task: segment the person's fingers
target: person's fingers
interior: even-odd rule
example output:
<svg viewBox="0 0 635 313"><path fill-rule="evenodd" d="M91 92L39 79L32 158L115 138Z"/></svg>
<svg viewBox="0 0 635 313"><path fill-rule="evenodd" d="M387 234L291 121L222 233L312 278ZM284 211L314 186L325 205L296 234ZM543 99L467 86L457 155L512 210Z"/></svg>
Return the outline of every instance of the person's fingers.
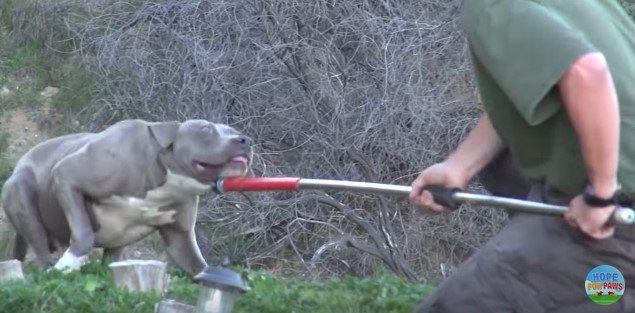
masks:
<svg viewBox="0 0 635 313"><path fill-rule="evenodd" d="M568 219L566 220L569 226L573 228L578 228L579 226L575 220L573 219Z"/></svg>
<svg viewBox="0 0 635 313"><path fill-rule="evenodd" d="M615 227L616 226L609 224L609 219L607 219L600 228L599 233L600 238L598 239L604 239L613 236L615 231Z"/></svg>
<svg viewBox="0 0 635 313"><path fill-rule="evenodd" d="M615 227L609 227L606 231L606 237L611 237L615 235Z"/></svg>
<svg viewBox="0 0 635 313"><path fill-rule="evenodd" d="M615 229L614 227L602 227L600 231L597 239L605 239L610 237L614 235Z"/></svg>
<svg viewBox="0 0 635 313"><path fill-rule="evenodd" d="M415 197L413 200L417 205L425 209L426 208L433 204L429 196L426 191L422 191L419 195L415 196Z"/></svg>
<svg viewBox="0 0 635 313"><path fill-rule="evenodd" d="M614 227L607 227L593 228L581 227L582 231L585 233L590 237L597 240L605 239L611 237L614 233Z"/></svg>
<svg viewBox="0 0 635 313"><path fill-rule="evenodd" d="M445 208L435 203L431 193L424 190L418 195L411 199L418 206L428 213L438 213L442 212Z"/></svg>
<svg viewBox="0 0 635 313"><path fill-rule="evenodd" d="M426 178L426 172L422 171L419 175L411 184L411 190L409 194L409 199L414 203L425 211L429 213L438 213L442 212L446 209L434 201L434 197L430 192L425 190L425 188L429 183Z"/></svg>
<svg viewBox="0 0 635 313"><path fill-rule="evenodd" d="M564 217L565 221L569 224L570 227L574 228L578 228L578 224L577 223L574 215L571 208L570 208L565 212Z"/></svg>
<svg viewBox="0 0 635 313"><path fill-rule="evenodd" d="M572 200L567 211L565 212L564 217L567 223L572 227L578 229L590 238L598 240L601 239L605 239L612 236L615 230L614 225L609 224L610 214L605 210L607 214L603 214L602 211L598 211L593 209L590 210L584 203L581 197L579 196ZM598 218L601 218L605 220L599 221Z"/></svg>
<svg viewBox="0 0 635 313"><path fill-rule="evenodd" d="M425 203L424 200L421 195L419 195L412 198L411 199L412 202L416 205L420 207L425 207Z"/></svg>
<svg viewBox="0 0 635 313"><path fill-rule="evenodd" d="M432 213L440 213L446 209L442 206L436 203L432 194L428 191L424 190L421 197L422 199L422 203L426 209L428 211Z"/></svg>
<svg viewBox="0 0 635 313"><path fill-rule="evenodd" d="M438 214L444 212L445 210L445 208L444 207L439 205L434 204L426 207L426 211L427 211L430 213Z"/></svg>
<svg viewBox="0 0 635 313"><path fill-rule="evenodd" d="M609 225L605 224L601 225L584 223L576 223L576 224L582 232L593 239L599 240L608 238L613 235L615 230L614 226Z"/></svg>
<svg viewBox="0 0 635 313"><path fill-rule="evenodd" d="M422 174L420 174L413 182L411 185L411 191L409 197L412 200L418 202L417 199L420 198L422 192L425 186L425 180Z"/></svg>

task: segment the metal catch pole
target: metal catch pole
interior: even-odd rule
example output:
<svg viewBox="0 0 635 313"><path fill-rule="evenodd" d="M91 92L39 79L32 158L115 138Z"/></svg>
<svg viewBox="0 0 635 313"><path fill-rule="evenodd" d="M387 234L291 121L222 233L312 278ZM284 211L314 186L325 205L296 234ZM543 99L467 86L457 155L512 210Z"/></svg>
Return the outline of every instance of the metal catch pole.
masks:
<svg viewBox="0 0 635 313"><path fill-rule="evenodd" d="M350 191L406 197L411 193L411 186L339 180L315 179L305 179L294 177L275 177L273 178L229 178L218 180L215 187L218 192L233 191L259 191L306 190L310 189ZM456 208L461 203L499 207L516 211L554 215L563 215L568 207L531 201L486 195L467 193L457 189L451 189L440 186L430 186L425 188L432 193L436 202L451 208ZM635 212L632 208L617 207L611 221L620 224L633 224L635 220Z"/></svg>

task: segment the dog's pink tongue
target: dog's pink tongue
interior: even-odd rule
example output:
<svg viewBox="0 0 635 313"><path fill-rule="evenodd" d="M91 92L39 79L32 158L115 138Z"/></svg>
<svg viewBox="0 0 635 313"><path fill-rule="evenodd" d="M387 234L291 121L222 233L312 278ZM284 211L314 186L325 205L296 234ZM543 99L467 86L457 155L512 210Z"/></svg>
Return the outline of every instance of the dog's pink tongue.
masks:
<svg viewBox="0 0 635 313"><path fill-rule="evenodd" d="M244 156L236 156L232 158L231 157L230 162L244 163L248 163L248 159Z"/></svg>
<svg viewBox="0 0 635 313"><path fill-rule="evenodd" d="M198 163L196 165L196 169L200 171L204 171L207 169L204 166Z"/></svg>

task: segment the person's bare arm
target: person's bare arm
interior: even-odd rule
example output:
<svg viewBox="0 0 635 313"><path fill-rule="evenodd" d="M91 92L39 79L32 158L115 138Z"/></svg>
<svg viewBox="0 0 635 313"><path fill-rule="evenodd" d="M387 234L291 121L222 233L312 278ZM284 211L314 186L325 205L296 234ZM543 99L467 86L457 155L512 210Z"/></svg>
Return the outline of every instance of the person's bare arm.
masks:
<svg viewBox="0 0 635 313"><path fill-rule="evenodd" d="M618 100L608 65L602 54L598 53L591 53L583 56L574 63L559 82L558 87L562 97L564 107L578 136L590 184L597 195L604 198L612 196L617 187L617 169L618 165L620 128ZM612 206L605 208L588 208L578 196L570 206L570 211L566 217L572 226L576 226L589 235L595 238L604 238L612 235L613 229L604 225L613 210Z"/></svg>
<svg viewBox="0 0 635 313"><path fill-rule="evenodd" d="M609 68L603 56L597 53L585 55L576 62L563 77L559 83L559 87L565 108L578 135L590 182L596 193L602 197L608 197L614 192L617 185L616 170L617 172L619 144L619 114L617 98Z"/></svg>
<svg viewBox="0 0 635 313"><path fill-rule="evenodd" d="M484 114L479 120L475 127L466 138L448 158L444 162L436 164L422 171L411 185L412 189L410 194L410 198L416 205L434 212L441 212L444 208L434 202L431 194L423 189L425 186L433 184L449 187L465 188L468 182L482 169L498 155L503 150L503 145L501 140L491 123L487 114Z"/></svg>
<svg viewBox="0 0 635 313"><path fill-rule="evenodd" d="M466 179L465 184L488 164L502 151L503 147L502 141L492 125L488 115L484 113L475 127L466 138L448 158L446 161L451 166L461 170L464 174Z"/></svg>

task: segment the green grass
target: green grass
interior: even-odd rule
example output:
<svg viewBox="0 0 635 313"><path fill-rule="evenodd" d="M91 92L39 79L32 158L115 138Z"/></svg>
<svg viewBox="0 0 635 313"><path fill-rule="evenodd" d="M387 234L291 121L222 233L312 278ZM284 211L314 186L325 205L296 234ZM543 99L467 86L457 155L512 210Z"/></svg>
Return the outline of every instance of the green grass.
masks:
<svg viewBox="0 0 635 313"><path fill-rule="evenodd" d="M14 50L12 54L5 53L0 62L0 87L11 87L10 76L15 73L19 70L23 69L28 68L35 63L37 52L34 48L29 46L25 46ZM5 37L0 37L0 41L4 42L3 38Z"/></svg>
<svg viewBox="0 0 635 313"><path fill-rule="evenodd" d="M80 65L77 58L73 53L75 46L72 35L66 31L61 21L50 14L48 7L38 0L8 0L0 4L0 89L5 87L11 91L11 95L0 99L0 115L9 108L22 107L38 110L43 102L39 94L47 86L59 87L60 92L52 98L52 105L60 119L55 125L54 133L58 134L66 132L72 116L90 105L92 101L92 92L97 81L94 75ZM75 14L83 14L78 4Z"/></svg>
<svg viewBox="0 0 635 313"><path fill-rule="evenodd" d="M135 294L118 290L108 277L107 267L97 264L90 264L80 272L64 275L59 272L46 273L31 266L27 267L27 279L23 282L0 283L0 312L91 312L151 312L151 308L158 298L156 294Z"/></svg>
<svg viewBox="0 0 635 313"><path fill-rule="evenodd" d="M605 295L598 296L596 295L589 295L590 299L595 302L599 304L607 305L615 303L615 302L621 298L621 296Z"/></svg>
<svg viewBox="0 0 635 313"><path fill-rule="evenodd" d="M381 275L364 279L358 279L350 277L334 278L324 281L315 281L295 279L285 279L273 276L264 272L247 272L245 276L253 290L238 302L236 306L236 312L335 312L411 312L414 305L420 301L422 297L432 291L432 287L410 283L404 280L391 275Z"/></svg>
<svg viewBox="0 0 635 313"><path fill-rule="evenodd" d="M33 45L26 45L15 49L12 54L7 57L3 62L3 69L7 71L15 71L21 69L30 67L37 62L37 58L38 54L37 47Z"/></svg>
<svg viewBox="0 0 635 313"><path fill-rule="evenodd" d="M40 84L35 81L38 77L37 56L37 50L32 46L25 46L9 51L6 49L0 49L0 89L5 88L11 91L10 96L0 97L0 115L4 111L19 106L32 106L37 96L36 90ZM0 38L0 45L5 42L4 38Z"/></svg>
<svg viewBox="0 0 635 313"><path fill-rule="evenodd" d="M46 86L52 86L60 88L60 92L53 98L52 106L61 114L71 116L89 105L92 101L91 92L96 82L95 76L85 69L73 65L61 66L66 60L43 53L34 45L26 45L12 50L7 49L3 51L0 47L0 88L7 87L13 94L10 99L1 100L3 109L8 109L17 106L32 108L37 108L41 101L39 94Z"/></svg>
<svg viewBox="0 0 635 313"><path fill-rule="evenodd" d="M427 294L431 291L433 287L411 283L391 275L384 274L369 278L361 279L347 277L318 281L278 277L264 271L254 271L238 269L252 289L237 301L234 312L282 313L287 312L384 312L388 313L411 312L413 307ZM114 287L107 265L100 262L91 262L80 271L64 275L58 272L47 273L30 264L25 266L26 280L22 282L8 282L0 283L0 312L149 312L153 312L154 304L161 300L155 293L133 293ZM198 286L190 281L189 277L182 272L171 268L171 282L169 291L162 299L173 299L195 305L198 295Z"/></svg>
<svg viewBox="0 0 635 313"><path fill-rule="evenodd" d="M5 180L11 175L15 163L8 159L6 155L6 151L5 151L8 146L9 142L9 134L0 130L0 188L4 184Z"/></svg>

